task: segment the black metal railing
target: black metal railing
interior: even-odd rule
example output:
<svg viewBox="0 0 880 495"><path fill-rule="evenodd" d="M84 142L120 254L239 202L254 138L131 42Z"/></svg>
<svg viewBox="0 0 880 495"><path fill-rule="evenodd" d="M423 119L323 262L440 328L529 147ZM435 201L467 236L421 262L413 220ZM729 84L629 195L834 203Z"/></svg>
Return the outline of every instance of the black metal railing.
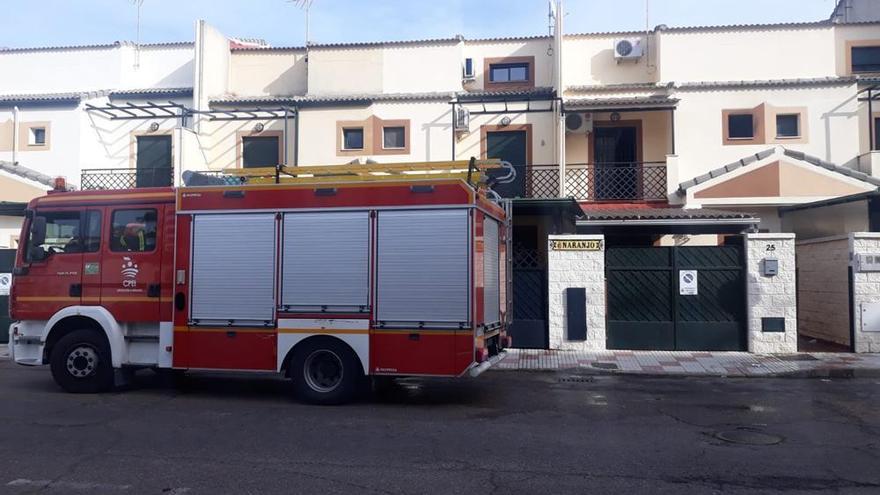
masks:
<svg viewBox="0 0 880 495"><path fill-rule="evenodd" d="M566 196L575 198L581 201L646 201L667 199L667 171L665 162L624 162L626 163L566 164ZM515 167L517 171L517 179L514 183L497 185L493 188L504 197L539 198L558 198L560 191L560 174L558 165L524 165Z"/></svg>
<svg viewBox="0 0 880 495"><path fill-rule="evenodd" d="M132 168L110 169L86 169L81 172L81 190L101 190L124 189L151 187L163 187L172 185L174 169L169 167L167 168L156 168L142 169Z"/></svg>

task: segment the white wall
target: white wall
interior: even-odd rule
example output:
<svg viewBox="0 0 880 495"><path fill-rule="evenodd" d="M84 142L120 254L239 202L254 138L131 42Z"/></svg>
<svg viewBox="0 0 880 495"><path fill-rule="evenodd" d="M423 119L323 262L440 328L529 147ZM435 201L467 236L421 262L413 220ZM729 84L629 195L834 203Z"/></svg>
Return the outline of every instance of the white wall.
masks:
<svg viewBox="0 0 880 495"><path fill-rule="evenodd" d="M15 52L0 52L0 90L0 94L22 94L64 92L113 89L120 86L121 53L117 46L107 48L80 48L49 50L34 50Z"/></svg>
<svg viewBox="0 0 880 495"><path fill-rule="evenodd" d="M192 85L193 75L193 48L191 44L167 46L142 46L140 52L140 66L135 69L135 47L127 42L109 47L30 50L24 51L0 52L0 94L25 94L94 91L118 89L137 89L155 87L188 87Z"/></svg>
<svg viewBox="0 0 880 495"><path fill-rule="evenodd" d="M24 124L31 122L48 122L48 145L43 149L19 150L16 158L19 164L50 176L65 176L73 184L79 184L79 167L78 160L80 148L80 127L79 118L80 112L76 105L57 107L20 107L20 122ZM13 118L11 109L0 109L0 122L4 122ZM0 160L7 161L12 161L12 151L0 152ZM22 135L27 130L22 128ZM2 200L2 192L0 192L0 200Z"/></svg>
<svg viewBox="0 0 880 495"><path fill-rule="evenodd" d="M120 69L121 74L119 84L116 89L169 88L192 87L194 75L194 48L190 42L184 45L162 46L142 46L140 50L139 63L135 68L136 51L134 46L128 45L121 46Z"/></svg>
<svg viewBox="0 0 880 495"><path fill-rule="evenodd" d="M461 91L462 68L463 61L461 44L445 44L432 45L393 45L383 49L382 78L382 90L386 93L440 92ZM321 92L321 87L313 88L312 92Z"/></svg>
<svg viewBox="0 0 880 495"><path fill-rule="evenodd" d="M559 163L556 157L557 150L555 143L556 130L554 114L549 112L533 113L518 112L515 105L511 104L509 108L514 110L506 114L484 115L472 115L470 122L470 132L459 135L456 144L456 159L467 159L472 156L480 157L482 152L481 147L481 126L500 126L504 117L510 118L510 128L514 129L526 124L531 124L531 138L532 164L539 165L546 165Z"/></svg>
<svg viewBox="0 0 880 495"><path fill-rule="evenodd" d="M19 238L21 226L23 221L23 217L7 216L0 216L0 248L15 248L19 247L12 240Z"/></svg>
<svg viewBox="0 0 880 495"><path fill-rule="evenodd" d="M775 146L776 144L722 145L722 109L750 109L764 103L777 107L807 107L807 121L808 142L804 144L784 144L784 146L839 164L846 164L857 158L859 148L858 115L855 84L823 87L764 89L747 88L726 90L697 90L682 91L675 93L681 100L676 111L676 150L679 157L679 180L682 182L711 170ZM770 128L768 135L776 131Z"/></svg>
<svg viewBox="0 0 880 495"><path fill-rule="evenodd" d="M299 161L300 165L318 165L347 163L359 157L362 162L370 157L379 162L428 161L449 160L451 156L451 106L445 101L433 101L429 102L390 102L376 103L367 107L314 108L300 111L300 148ZM410 119L410 153L375 156L365 155L354 155L338 156L337 121L364 120L372 116L385 120Z"/></svg>
<svg viewBox="0 0 880 495"><path fill-rule="evenodd" d="M478 41L466 42L463 49L462 59L457 68L460 76L463 58L473 58L476 80L465 87L469 90L480 90L485 88L484 71L486 58L533 56L535 60L535 87L548 87L553 86L554 57L547 53L548 49L552 44L552 39L545 39L485 41Z"/></svg>
<svg viewBox="0 0 880 495"><path fill-rule="evenodd" d="M654 82L658 81L659 72L656 67L657 51L655 36L646 37L642 34L634 36L602 35L574 35L565 37L563 48L563 81L565 86L579 86L609 84ZM631 37L640 38L648 41L650 56L646 55L639 60L618 62L614 55L614 44L617 39Z"/></svg>
<svg viewBox="0 0 880 495"><path fill-rule="evenodd" d="M699 81L727 81L823 77L835 75L835 45L833 29L829 27L794 27L786 29L757 29L702 31L662 31L659 80L680 82Z"/></svg>
<svg viewBox="0 0 880 495"><path fill-rule="evenodd" d="M307 90L307 74L304 50L249 50L231 52L229 92L238 96L303 95Z"/></svg>
<svg viewBox="0 0 880 495"><path fill-rule="evenodd" d="M196 110L205 110L209 109L208 103L211 98L228 94L230 75L229 77L231 56L229 39L218 30L200 19L196 24L196 41L195 54L196 78L194 82L194 93Z"/></svg>

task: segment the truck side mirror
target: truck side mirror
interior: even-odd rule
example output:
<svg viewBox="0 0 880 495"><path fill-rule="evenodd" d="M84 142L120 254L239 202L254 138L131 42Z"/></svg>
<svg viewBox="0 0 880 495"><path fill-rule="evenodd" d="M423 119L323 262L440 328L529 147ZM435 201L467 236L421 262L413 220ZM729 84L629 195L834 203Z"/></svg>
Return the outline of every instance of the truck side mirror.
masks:
<svg viewBox="0 0 880 495"><path fill-rule="evenodd" d="M47 252L40 246L45 243L46 235L46 217L34 216L31 221L30 232L30 240L28 244L28 249L27 256L29 261L40 261L46 258Z"/></svg>

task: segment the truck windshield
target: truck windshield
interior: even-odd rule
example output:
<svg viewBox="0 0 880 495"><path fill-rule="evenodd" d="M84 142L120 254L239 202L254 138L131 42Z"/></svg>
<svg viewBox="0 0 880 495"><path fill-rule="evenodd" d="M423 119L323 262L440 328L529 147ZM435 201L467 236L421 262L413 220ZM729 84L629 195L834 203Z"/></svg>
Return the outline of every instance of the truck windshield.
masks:
<svg viewBox="0 0 880 495"><path fill-rule="evenodd" d="M28 234L27 251L27 257L29 261L38 261L44 259L53 254L74 253L82 253L82 245L80 237L80 212L73 211L69 212L37 212L36 217L42 217L46 219L46 235L42 243L34 244L34 234L31 228Z"/></svg>

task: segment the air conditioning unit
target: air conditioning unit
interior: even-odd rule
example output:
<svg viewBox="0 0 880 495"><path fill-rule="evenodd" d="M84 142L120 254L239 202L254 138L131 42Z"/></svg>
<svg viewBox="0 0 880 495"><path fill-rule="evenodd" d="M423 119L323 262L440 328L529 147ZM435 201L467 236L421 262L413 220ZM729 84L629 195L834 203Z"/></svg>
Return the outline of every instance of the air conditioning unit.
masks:
<svg viewBox="0 0 880 495"><path fill-rule="evenodd" d="M463 73L463 77L464 81L471 81L475 80L475 76L473 60L472 58L466 58L464 62Z"/></svg>
<svg viewBox="0 0 880 495"><path fill-rule="evenodd" d="M573 113L566 113L565 121L566 131L570 133L580 133L584 134L592 132L593 128L593 121L591 113Z"/></svg>
<svg viewBox="0 0 880 495"><path fill-rule="evenodd" d="M457 132L468 132L469 130L470 113L468 109L463 107L457 107L456 111L454 129Z"/></svg>
<svg viewBox="0 0 880 495"><path fill-rule="evenodd" d="M639 60L644 54L644 46L642 38L627 38L614 40L614 56L618 61L627 60Z"/></svg>

